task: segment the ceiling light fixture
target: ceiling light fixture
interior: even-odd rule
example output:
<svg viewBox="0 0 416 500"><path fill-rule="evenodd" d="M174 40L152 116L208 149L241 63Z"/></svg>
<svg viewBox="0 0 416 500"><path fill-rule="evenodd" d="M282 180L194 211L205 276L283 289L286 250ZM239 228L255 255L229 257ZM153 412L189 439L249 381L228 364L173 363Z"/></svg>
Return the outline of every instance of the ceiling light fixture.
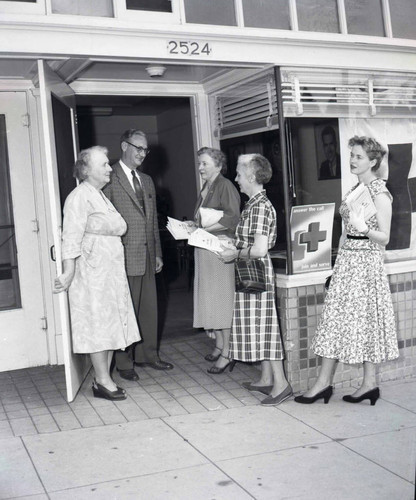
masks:
<svg viewBox="0 0 416 500"><path fill-rule="evenodd" d="M153 78L158 77L163 77L164 74L166 70L166 67L161 65L150 65L145 68L149 76Z"/></svg>

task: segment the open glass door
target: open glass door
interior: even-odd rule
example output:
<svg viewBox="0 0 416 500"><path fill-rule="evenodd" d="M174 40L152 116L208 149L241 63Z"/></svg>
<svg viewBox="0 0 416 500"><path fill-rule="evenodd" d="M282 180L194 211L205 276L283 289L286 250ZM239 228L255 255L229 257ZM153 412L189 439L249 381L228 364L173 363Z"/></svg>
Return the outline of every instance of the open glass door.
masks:
<svg viewBox="0 0 416 500"><path fill-rule="evenodd" d="M75 186L75 182L72 177L72 167L78 150L75 117L75 95L71 88L51 69L45 61L39 59L38 67L42 124L43 145L45 162L45 180L47 195L49 202L50 219L51 257L57 276L62 272L61 253L62 209L65 198ZM67 294L63 293L54 296L54 306L57 336L61 335L65 368L67 394L68 402L73 400L90 368L89 356L73 354L72 345Z"/></svg>
<svg viewBox="0 0 416 500"><path fill-rule="evenodd" d="M277 237L276 244L270 252L276 273L285 274L290 270L288 261L290 238L287 233L288 223L286 208L289 202L285 199L288 183L285 179L285 144L281 121L282 114L279 110L279 93L276 76L279 70L274 67L269 67L249 76L236 74L237 80L229 83L226 87L216 89L214 93L210 95L213 134L218 140L219 147L227 155L228 170L227 177L234 182L238 156L247 153L258 153L264 155L270 162L273 172L271 180L265 187L267 195L277 212ZM247 199L243 193L242 198L242 206Z"/></svg>

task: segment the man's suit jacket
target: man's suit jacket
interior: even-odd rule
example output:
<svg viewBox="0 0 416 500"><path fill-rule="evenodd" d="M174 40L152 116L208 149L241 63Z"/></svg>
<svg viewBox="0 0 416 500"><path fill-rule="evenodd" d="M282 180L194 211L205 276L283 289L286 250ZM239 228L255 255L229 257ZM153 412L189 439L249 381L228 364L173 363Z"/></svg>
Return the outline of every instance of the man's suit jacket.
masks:
<svg viewBox="0 0 416 500"><path fill-rule="evenodd" d="M336 158L336 171L335 176L332 175L330 170L329 161L327 160L321 163L320 170L320 175L319 179L322 180L340 178L341 176L341 164L340 157L337 153Z"/></svg>
<svg viewBox="0 0 416 500"><path fill-rule="evenodd" d="M136 195L120 164L118 162L112 166L111 181L104 187L103 191L126 221L128 230L122 238L125 250L127 276L141 276L145 274L146 268L146 252L149 251L153 274L156 269L156 257L162 257L156 206L156 196L154 184L150 176L139 172L138 173L143 189L146 216L143 212L137 200Z"/></svg>

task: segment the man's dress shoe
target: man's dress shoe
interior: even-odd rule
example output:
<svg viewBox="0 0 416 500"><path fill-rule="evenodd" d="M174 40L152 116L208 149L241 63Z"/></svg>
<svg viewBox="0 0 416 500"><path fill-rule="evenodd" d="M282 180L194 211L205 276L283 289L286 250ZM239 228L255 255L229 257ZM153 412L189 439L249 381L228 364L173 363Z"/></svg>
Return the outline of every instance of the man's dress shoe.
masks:
<svg viewBox="0 0 416 500"><path fill-rule="evenodd" d="M134 364L135 366L144 367L148 367L152 368L156 370L170 370L174 368L174 365L159 359L154 361L150 362L137 363L136 361Z"/></svg>
<svg viewBox="0 0 416 500"><path fill-rule="evenodd" d="M119 372L120 377L126 380L133 381L137 381L139 380L139 376L138 375L134 370L135 369L128 369L122 370L117 368L118 374Z"/></svg>

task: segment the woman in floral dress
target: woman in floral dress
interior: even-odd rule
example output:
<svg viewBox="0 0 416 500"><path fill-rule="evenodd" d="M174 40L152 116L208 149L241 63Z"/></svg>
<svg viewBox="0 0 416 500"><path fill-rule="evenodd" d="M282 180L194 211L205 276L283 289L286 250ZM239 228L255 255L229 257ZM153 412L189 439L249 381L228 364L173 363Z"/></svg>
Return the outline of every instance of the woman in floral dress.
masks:
<svg viewBox="0 0 416 500"><path fill-rule="evenodd" d="M230 362L230 370L235 361L252 362L260 361L262 370L260 379L254 383L249 382L243 383L243 387L252 392L258 392L268 396L262 401L262 405L277 405L292 396L292 389L285 376L283 365L284 352L280 332L275 301L275 286L274 271L268 250L274 246L277 237L275 209L267 197L263 185L269 181L272 175L272 171L269 161L260 154L245 154L238 157L236 181L240 187L240 191L248 195L249 199L243 210L236 230L235 249L224 250L221 255L226 262L238 259L260 259L264 262L266 271L266 291L254 294L239 292L235 292L235 298L229 357L234 361Z"/></svg>
<svg viewBox="0 0 416 500"><path fill-rule="evenodd" d="M344 222L346 236L340 249L334 267L330 286L326 298L321 319L313 343L313 349L316 355L322 356L322 367L317 380L313 387L303 395L295 398L298 403L308 404L322 398L326 404L333 393L332 380L336 361L353 364L364 363L364 374L362 385L354 393L343 397L345 402L358 403L368 398L373 406L379 397L379 389L376 383L376 364L399 357L395 321L389 284L383 265L383 251L389 240L392 210L392 197L382 179L378 178L376 173L386 152L377 141L371 138L354 136L348 143L351 149L350 162L351 172L358 176L359 182L347 195L362 183L367 187L378 212L365 222L362 207L358 210L350 210L344 199L339 210Z"/></svg>

